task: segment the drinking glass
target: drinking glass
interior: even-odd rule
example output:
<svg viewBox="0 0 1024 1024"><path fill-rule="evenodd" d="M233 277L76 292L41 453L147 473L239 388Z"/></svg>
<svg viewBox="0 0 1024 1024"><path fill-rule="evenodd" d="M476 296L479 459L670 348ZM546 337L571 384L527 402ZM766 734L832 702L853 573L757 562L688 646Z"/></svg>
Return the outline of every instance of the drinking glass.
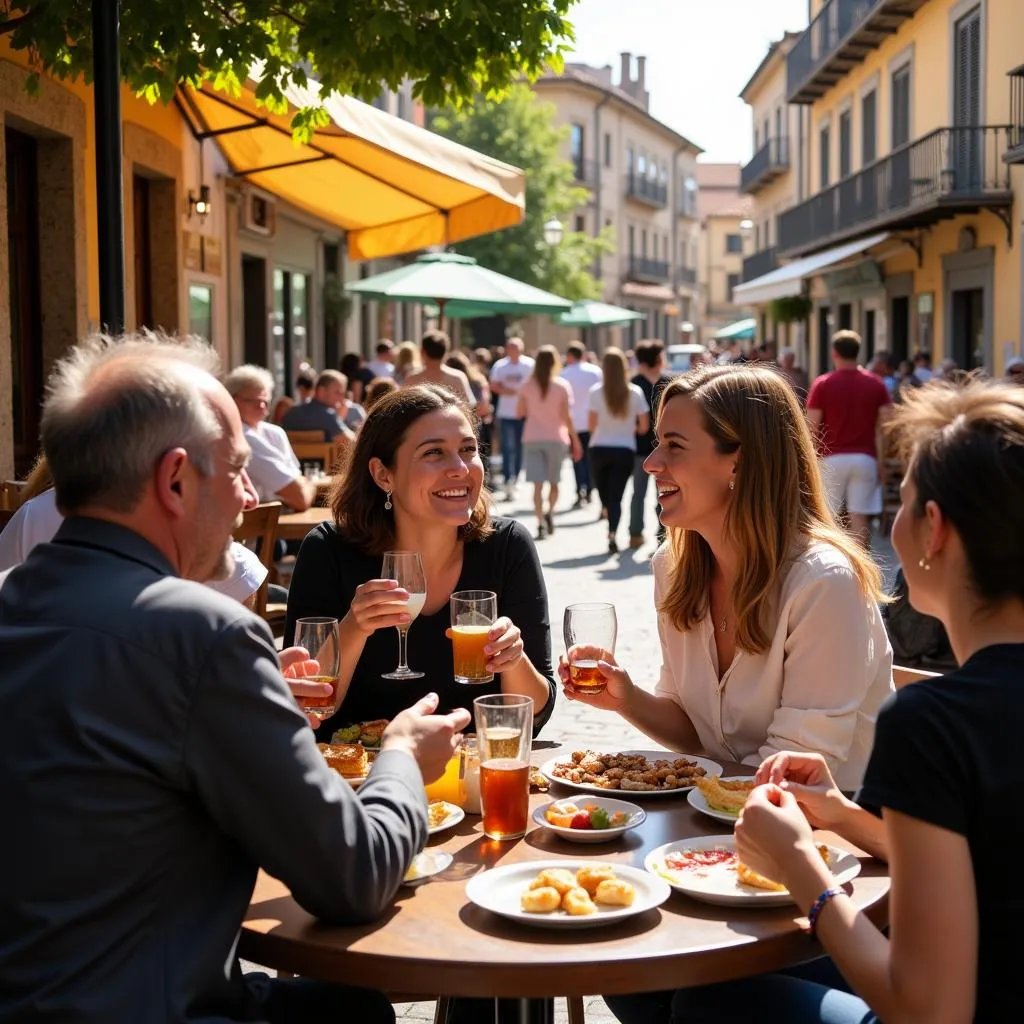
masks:
<svg viewBox="0 0 1024 1024"><path fill-rule="evenodd" d="M563 623L565 647L569 659L570 681L575 689L588 693L599 693L605 690L607 682L598 666L598 661L605 657L613 656L617 634L617 619L614 604L597 602L572 604L565 609Z"/></svg>
<svg viewBox="0 0 1024 1024"><path fill-rule="evenodd" d="M497 596L495 592L466 590L453 593L450 599L451 629L450 634L453 646L454 674L455 683L474 684L490 682L495 676L486 669L488 657L484 651L490 630L497 617Z"/></svg>
<svg viewBox="0 0 1024 1024"><path fill-rule="evenodd" d="M383 674L382 678L394 680L405 680L422 678L425 673L409 669L407 662L407 635L412 622L420 613L425 602L426 592L425 576L419 552L403 551L389 551L384 554L382 573L382 578L395 580L401 588L405 589L409 594L407 609L410 619L409 623L397 626L399 637L399 664L393 672Z"/></svg>
<svg viewBox="0 0 1024 1024"><path fill-rule="evenodd" d="M473 703L480 756L480 793L483 815L483 831L488 838L499 840L517 839L524 835L527 827L529 803L529 762L532 745L533 703L532 698L511 694L495 694L476 698Z"/></svg>
<svg viewBox="0 0 1024 1024"><path fill-rule="evenodd" d="M294 644L308 651L310 656L319 663L318 675L305 677L307 682L324 683L331 685L331 694L322 696L306 696L299 698L300 706L305 713L312 715L322 721L334 714L336 688L340 665L339 623L337 619L328 617L311 617L297 619Z"/></svg>

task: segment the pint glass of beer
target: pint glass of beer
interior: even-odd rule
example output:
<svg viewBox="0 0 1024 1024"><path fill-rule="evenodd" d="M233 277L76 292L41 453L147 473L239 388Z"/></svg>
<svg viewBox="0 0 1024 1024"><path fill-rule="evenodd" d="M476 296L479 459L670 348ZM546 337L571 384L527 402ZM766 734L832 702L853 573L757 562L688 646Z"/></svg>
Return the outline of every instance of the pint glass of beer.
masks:
<svg viewBox="0 0 1024 1024"><path fill-rule="evenodd" d="M494 694L474 699L474 708L480 759L480 794L483 816L483 831L488 838L499 840L519 839L526 833L529 804L529 760L532 747L533 701L528 697L509 694Z"/></svg>
<svg viewBox="0 0 1024 1024"><path fill-rule="evenodd" d="M459 591L452 594L450 600L451 628L450 633L453 645L454 667L454 678L456 683L471 684L485 683L493 680L493 673L487 672L488 657L484 651L490 630L497 617L497 595L490 591Z"/></svg>
<svg viewBox="0 0 1024 1024"><path fill-rule="evenodd" d="M604 655L613 656L617 634L617 619L614 605L607 603L581 603L568 606L563 616L564 638L570 673L570 681L573 687L581 692L600 693L606 688L606 681L598 667L598 662Z"/></svg>

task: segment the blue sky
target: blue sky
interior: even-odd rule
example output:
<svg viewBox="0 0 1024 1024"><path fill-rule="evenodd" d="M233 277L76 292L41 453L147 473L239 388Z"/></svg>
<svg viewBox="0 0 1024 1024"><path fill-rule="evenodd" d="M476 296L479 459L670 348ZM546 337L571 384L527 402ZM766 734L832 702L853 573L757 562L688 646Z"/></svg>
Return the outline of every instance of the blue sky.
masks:
<svg viewBox="0 0 1024 1024"><path fill-rule="evenodd" d="M800 30L807 24L807 0L580 0L568 13L576 31L575 53L568 58L598 66L612 64L617 81L621 50L647 56L646 79L651 96L651 113L705 149L704 160L745 162L751 155L751 133L749 109L737 95L763 57L770 42L787 30Z"/></svg>

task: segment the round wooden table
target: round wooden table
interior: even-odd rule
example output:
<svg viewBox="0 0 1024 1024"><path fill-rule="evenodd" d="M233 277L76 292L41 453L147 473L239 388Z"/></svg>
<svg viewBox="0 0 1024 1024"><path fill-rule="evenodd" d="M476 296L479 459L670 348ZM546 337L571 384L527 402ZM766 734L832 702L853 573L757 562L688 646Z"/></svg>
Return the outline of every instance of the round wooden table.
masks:
<svg viewBox="0 0 1024 1024"><path fill-rule="evenodd" d="M238 953L245 959L308 977L382 989L472 997L504 997L523 1001L523 1021L549 1021L551 1009L539 1001L556 997L653 991L707 984L795 966L823 954L821 948L804 932L795 906L751 910L703 904L676 892L660 907L615 925L564 931L546 929L504 920L466 901L465 882L477 872L499 865L540 859L596 860L642 867L646 853L664 843L683 838L727 833L732 829L690 808L685 795L655 798L615 793L645 806L647 821L615 842L597 845L572 844L533 824L523 840L501 843L483 837L480 817L469 814L456 828L433 837L429 847L449 851L455 859L449 870L416 887L401 887L391 911L373 925L333 928L319 923L296 904L283 884L261 873L242 931ZM887 867L831 833L820 833L822 840L860 855L864 863L860 874L847 888L856 904L879 926L886 924L888 884ZM531 794L531 808L574 791L556 785L549 794ZM726 774L750 774L749 766L725 764ZM536 765L558 752L550 750L533 754Z"/></svg>
<svg viewBox="0 0 1024 1024"><path fill-rule="evenodd" d="M304 511L287 513L279 516L277 528L277 537L286 540L303 540L310 531L324 521L333 519L333 513L331 509L323 506L313 506Z"/></svg>

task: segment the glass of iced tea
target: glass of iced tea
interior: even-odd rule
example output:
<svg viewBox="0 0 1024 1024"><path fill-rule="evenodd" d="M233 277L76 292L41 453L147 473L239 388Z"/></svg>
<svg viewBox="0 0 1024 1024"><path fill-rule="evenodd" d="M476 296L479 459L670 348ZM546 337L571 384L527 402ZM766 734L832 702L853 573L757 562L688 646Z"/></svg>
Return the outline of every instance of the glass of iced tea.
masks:
<svg viewBox="0 0 1024 1024"><path fill-rule="evenodd" d="M322 696L306 696L299 699L303 711L323 721L334 713L337 679L340 668L339 624L337 619L326 617L312 617L297 619L294 644L303 648L319 663L318 675L306 677L309 682L330 684L331 694Z"/></svg>
<svg viewBox="0 0 1024 1024"><path fill-rule="evenodd" d="M529 697L510 694L494 694L474 699L475 720L480 757L480 794L483 817L483 831L488 838L499 840L519 839L527 830L529 803L529 763L532 746L533 702Z"/></svg>
<svg viewBox="0 0 1024 1024"><path fill-rule="evenodd" d="M601 693L606 687L606 681L597 664L603 655L613 656L617 634L617 619L614 604L593 602L573 604L566 608L563 621L565 646L569 661L570 681L574 689L587 693Z"/></svg>
<svg viewBox="0 0 1024 1024"><path fill-rule="evenodd" d="M484 651L490 630L497 617L497 596L495 592L466 590L453 593L450 599L451 626L450 633L453 645L454 677L456 683L475 684L490 682L494 678L493 673L487 671L488 657Z"/></svg>

